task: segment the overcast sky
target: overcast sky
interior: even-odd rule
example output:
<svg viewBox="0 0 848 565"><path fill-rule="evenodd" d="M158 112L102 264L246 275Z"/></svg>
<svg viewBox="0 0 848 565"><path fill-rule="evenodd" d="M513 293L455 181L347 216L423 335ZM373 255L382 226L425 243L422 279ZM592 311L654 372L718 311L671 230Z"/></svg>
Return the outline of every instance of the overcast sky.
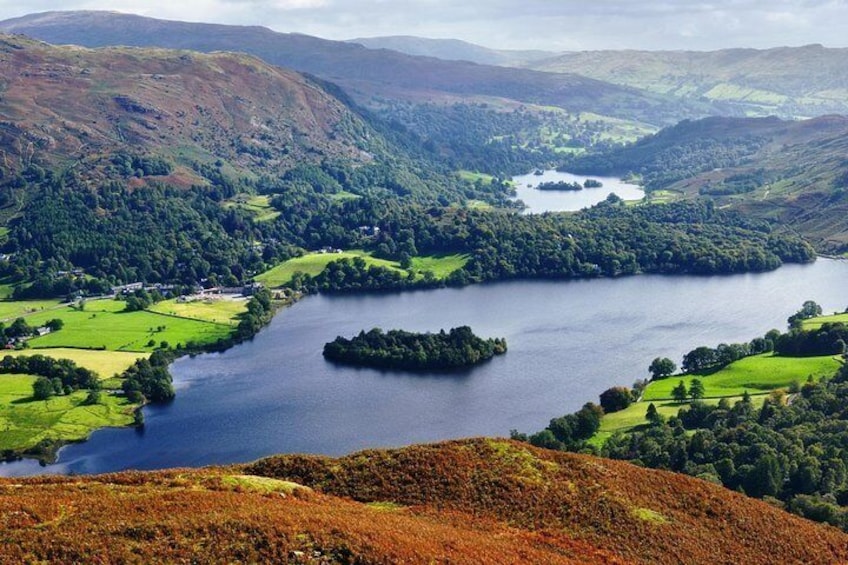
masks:
<svg viewBox="0 0 848 565"><path fill-rule="evenodd" d="M704 50L731 47L767 47L821 43L829 47L848 47L848 0L717 0L713 1L663 0L228 0L0 0L0 20L46 10L106 9L168 19L234 24L263 25L278 31L303 33L333 39L390 35L411 35L440 38L457 38L495 48L566 50L633 48L638 49L689 49Z"/></svg>

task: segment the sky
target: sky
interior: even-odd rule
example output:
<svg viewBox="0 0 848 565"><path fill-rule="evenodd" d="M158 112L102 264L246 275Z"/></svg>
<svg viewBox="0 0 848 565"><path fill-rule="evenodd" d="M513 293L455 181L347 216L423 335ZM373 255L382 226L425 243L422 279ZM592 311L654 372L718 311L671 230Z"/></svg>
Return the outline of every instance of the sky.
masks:
<svg viewBox="0 0 848 565"><path fill-rule="evenodd" d="M717 0L713 1L661 0L208 0L0 0L0 20L48 10L111 10L167 19L229 24L262 25L281 32L297 32L332 39L394 35L411 35L436 38L456 38L494 48L561 51L607 49L679 49L708 50L732 47L751 47L762 48L820 43L828 47L848 47L848 0Z"/></svg>

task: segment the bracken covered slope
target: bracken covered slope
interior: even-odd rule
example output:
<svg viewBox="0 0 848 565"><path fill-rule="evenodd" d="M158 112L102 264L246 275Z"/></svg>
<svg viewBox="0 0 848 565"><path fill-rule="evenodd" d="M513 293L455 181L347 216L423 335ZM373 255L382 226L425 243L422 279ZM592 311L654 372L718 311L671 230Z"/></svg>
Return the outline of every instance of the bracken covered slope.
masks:
<svg viewBox="0 0 848 565"><path fill-rule="evenodd" d="M0 146L3 150L1 168L14 171L33 164L71 166L77 159L91 161L118 150L157 154L183 162L223 159L237 167L253 170L284 170L299 162L317 162L327 157L366 162L367 127L340 102L300 74L274 67L250 56L224 53L203 54L171 50L118 48L94 50L76 47L55 47L18 36L0 35Z"/></svg>
<svg viewBox="0 0 848 565"><path fill-rule="evenodd" d="M141 562L499 563L833 563L848 560L848 536L836 530L805 521L767 505L695 479L585 456L550 452L504 440L477 439L383 451L368 451L338 459L285 455L233 468L114 474L95 477L38 478L0 481L0 562Z"/></svg>

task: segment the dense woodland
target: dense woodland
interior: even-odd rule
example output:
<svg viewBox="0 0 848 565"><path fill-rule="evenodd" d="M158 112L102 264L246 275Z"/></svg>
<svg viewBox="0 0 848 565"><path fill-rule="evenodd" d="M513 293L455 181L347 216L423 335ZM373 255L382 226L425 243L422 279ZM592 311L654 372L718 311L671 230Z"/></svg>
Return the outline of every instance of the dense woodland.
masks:
<svg viewBox="0 0 848 565"><path fill-rule="evenodd" d="M647 424L631 431L614 435L598 450L586 443L599 428L603 414L625 408L639 392L620 387L606 391L601 397L601 407L589 402L578 412L553 419L547 428L529 437L513 432L514 437L527 440L538 446L571 451L589 450L606 457L628 460L644 466L681 472L715 482L755 497L765 498L795 513L848 530L848 427L848 364L844 364L832 378L793 384L788 392L776 391L757 409L746 392L742 401L732 404L725 398L716 405L709 405L683 386L672 392L677 401L695 400L666 421L651 403L647 407ZM775 330L746 344L722 344L715 348L700 346L685 355L682 367L690 375L707 375L743 357L773 350L779 355L803 356L845 354L848 324L828 323L814 330L803 330L797 323L785 334ZM809 312L821 311L815 303L808 302L789 322L809 318ZM655 378L663 378L675 369L659 371ZM702 388L700 379L692 379Z"/></svg>
<svg viewBox="0 0 848 565"><path fill-rule="evenodd" d="M475 335L469 327L463 326L436 333L416 333L399 330L391 330L385 333L377 327L367 332L363 331L351 339L347 339L340 336L325 345L323 352L324 357L331 361L367 367L421 371L426 370L448 370L469 367L505 353L507 349L506 340L499 338L484 339Z"/></svg>
<svg viewBox="0 0 848 565"><path fill-rule="evenodd" d="M454 191L438 189L408 170L375 166L356 169L329 165L297 167L278 180L230 181L214 167L201 169L215 183L182 190L155 183L131 189L122 181L109 181L92 190L72 174L56 178L49 174L30 186L32 193L19 218L13 221L4 249L11 257L0 263L0 270L14 280L33 281L33 285L19 287L17 297L63 296L76 292L99 294L114 284L137 281L194 284L204 279L213 284L235 285L296 253L298 248L359 247L372 250L377 256L401 261L406 257L434 253L468 253L472 259L447 282L454 284L518 277L567 277L612 276L645 272L713 274L774 269L782 263L813 260L813 250L796 236L773 234L769 225L716 209L708 202L629 207L615 197L587 211L574 214L520 215L513 211L475 211L451 204L466 199L484 199L496 204L505 202L509 190L499 182L471 184L436 176ZM332 280L330 272L321 280L304 282L306 290L400 288L413 283L383 272L347 283ZM226 199L247 190L267 194L278 216L270 221L256 221L247 210L226 204ZM375 237L362 230L363 225L381 228ZM87 277L58 274L84 268Z"/></svg>
<svg viewBox="0 0 848 565"><path fill-rule="evenodd" d="M651 190L664 188L673 183L706 171L737 166L756 153L769 141L772 131L761 131L753 124L747 133L733 128L734 121L722 118L711 118L698 121L685 120L676 126L667 128L625 147L578 157L564 166L570 172L602 175L635 173L641 177L647 189ZM734 180L740 193L747 191L758 178L740 178ZM780 119L762 120L760 126L779 125Z"/></svg>

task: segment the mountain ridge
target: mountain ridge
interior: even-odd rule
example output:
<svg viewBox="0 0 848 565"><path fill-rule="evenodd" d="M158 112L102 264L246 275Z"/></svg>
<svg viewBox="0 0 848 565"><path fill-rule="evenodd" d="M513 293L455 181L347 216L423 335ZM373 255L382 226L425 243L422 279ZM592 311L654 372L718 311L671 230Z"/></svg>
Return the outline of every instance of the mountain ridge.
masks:
<svg viewBox="0 0 848 565"><path fill-rule="evenodd" d="M373 50L357 44L327 40L300 34L285 34L258 27L190 23L162 20L127 14L88 12L47 12L0 22L0 31L25 34L52 43L70 43L93 47L112 45L151 46L191 49L205 52L218 50L247 52L273 64L312 74L339 84L361 104L371 105L383 98L443 100L450 97L481 100L490 97L513 100L523 103L557 106L574 111L588 111L664 125L686 115L707 115L710 109L700 102L685 108L670 98L573 74L552 73L412 56L389 50Z"/></svg>

